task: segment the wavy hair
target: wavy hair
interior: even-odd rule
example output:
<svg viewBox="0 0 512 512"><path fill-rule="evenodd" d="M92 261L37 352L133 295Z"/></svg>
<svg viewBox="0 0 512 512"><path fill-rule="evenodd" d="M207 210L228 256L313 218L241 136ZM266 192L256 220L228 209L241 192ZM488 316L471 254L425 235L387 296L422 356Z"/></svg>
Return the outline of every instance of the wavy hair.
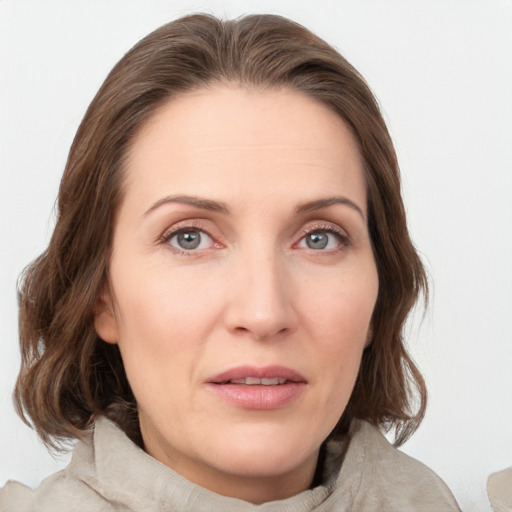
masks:
<svg viewBox="0 0 512 512"><path fill-rule="evenodd" d="M353 418L362 418L385 430L395 429L395 444L401 444L418 428L426 408L426 383L407 352L403 337L404 322L422 291L427 298L426 274L408 233L395 151L376 100L363 78L336 50L302 26L282 17L271 15L251 15L228 21L197 13L168 23L141 40L113 68L88 108L72 144L59 191L56 224L48 249L23 271L19 286L19 323L22 363L14 394L15 405L22 419L33 426L46 444L57 449L65 439L80 438L97 414L104 414L118 424L133 440L140 442L137 405L126 376L118 347L101 341L94 329L94 313L107 278L117 211L123 196L123 161L138 130L171 97L222 82L257 89L291 88L316 99L337 113L352 130L364 160L368 202L368 222L379 278L379 291L372 321L372 341L364 352L356 383L348 404L331 436L343 436Z"/></svg>

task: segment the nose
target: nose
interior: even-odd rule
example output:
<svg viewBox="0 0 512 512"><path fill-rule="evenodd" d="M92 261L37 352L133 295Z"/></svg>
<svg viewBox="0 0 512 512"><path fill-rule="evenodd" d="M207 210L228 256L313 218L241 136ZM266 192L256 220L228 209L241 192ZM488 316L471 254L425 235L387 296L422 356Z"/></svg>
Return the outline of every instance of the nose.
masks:
<svg viewBox="0 0 512 512"><path fill-rule="evenodd" d="M297 325L297 316L293 303L293 289L290 277L285 265L277 254L267 254L247 255L240 256L240 262L232 277L231 287L232 291L225 317L228 330L239 336L245 336L257 340L270 340L277 339L293 332Z"/></svg>

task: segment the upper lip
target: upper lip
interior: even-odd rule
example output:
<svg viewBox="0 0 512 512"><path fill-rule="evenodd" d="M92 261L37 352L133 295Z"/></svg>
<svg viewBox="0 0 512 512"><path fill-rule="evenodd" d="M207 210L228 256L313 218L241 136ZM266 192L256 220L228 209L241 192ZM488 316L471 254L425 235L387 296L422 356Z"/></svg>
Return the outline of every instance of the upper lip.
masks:
<svg viewBox="0 0 512 512"><path fill-rule="evenodd" d="M216 384L225 383L232 380L243 379L249 377L262 379L277 378L285 379L292 382L307 382L304 376L303 376L297 371L287 367L276 365L262 367L246 366L235 367L207 379L207 382Z"/></svg>

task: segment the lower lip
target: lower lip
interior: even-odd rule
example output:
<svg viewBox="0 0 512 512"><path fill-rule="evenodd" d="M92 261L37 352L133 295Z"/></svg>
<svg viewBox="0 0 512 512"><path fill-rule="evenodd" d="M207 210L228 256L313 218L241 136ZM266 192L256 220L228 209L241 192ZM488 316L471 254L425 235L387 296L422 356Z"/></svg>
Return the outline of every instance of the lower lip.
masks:
<svg viewBox="0 0 512 512"><path fill-rule="evenodd" d="M305 389L305 382L289 382L284 384L272 386L259 385L227 384L217 384L211 383L207 385L211 390L223 399L232 404L240 408L257 410L269 410L282 408L296 400L302 394Z"/></svg>

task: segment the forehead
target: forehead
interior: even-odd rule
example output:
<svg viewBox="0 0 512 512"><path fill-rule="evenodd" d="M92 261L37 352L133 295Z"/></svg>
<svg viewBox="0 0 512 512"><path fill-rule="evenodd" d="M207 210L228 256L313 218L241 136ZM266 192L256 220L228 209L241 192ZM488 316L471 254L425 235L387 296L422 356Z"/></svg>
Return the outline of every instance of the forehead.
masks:
<svg viewBox="0 0 512 512"><path fill-rule="evenodd" d="M300 92L286 89L258 91L226 86L219 86L212 89L191 92L170 100L145 124L135 138L127 158L126 175L127 194L134 193L143 200L154 200L156 194L187 193L224 200L230 197L241 199L265 194L269 190L306 195L300 200L317 199L319 195L332 195L334 189L343 194L347 190L365 207L365 190L362 161L356 140L342 119L328 107Z"/></svg>

